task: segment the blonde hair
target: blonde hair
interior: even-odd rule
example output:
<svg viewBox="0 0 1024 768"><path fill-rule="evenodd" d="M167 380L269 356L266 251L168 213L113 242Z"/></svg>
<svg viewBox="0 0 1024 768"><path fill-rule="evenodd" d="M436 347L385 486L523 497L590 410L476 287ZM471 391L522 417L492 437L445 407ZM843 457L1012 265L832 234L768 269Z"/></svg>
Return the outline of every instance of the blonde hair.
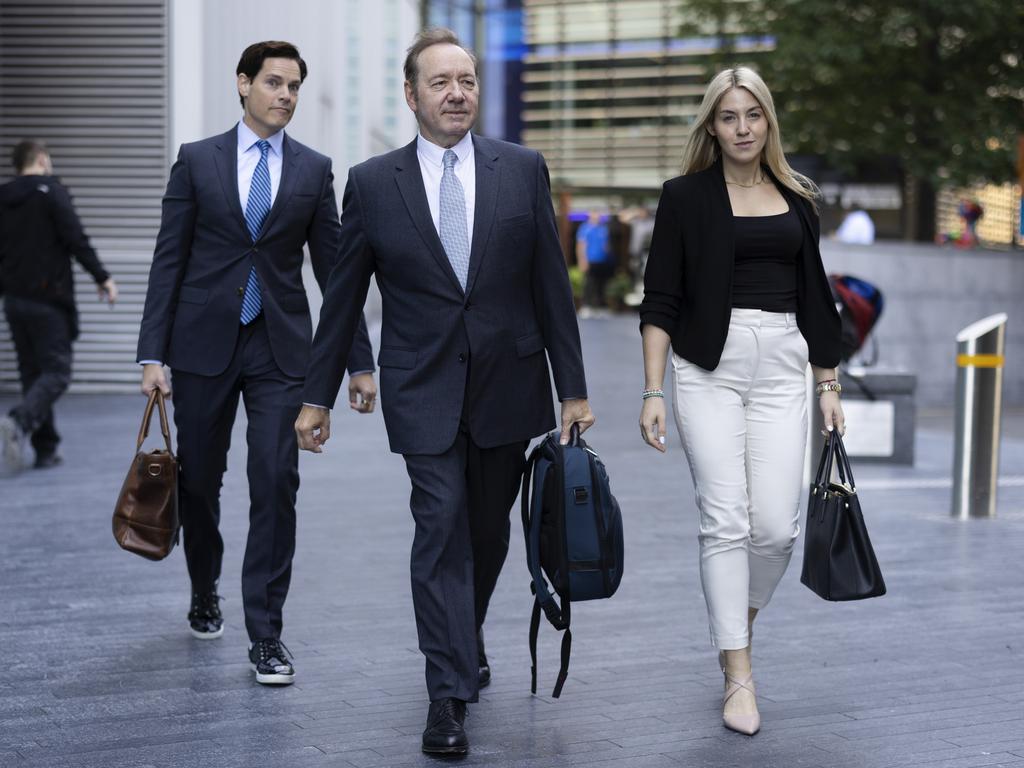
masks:
<svg viewBox="0 0 1024 768"><path fill-rule="evenodd" d="M713 165L722 154L717 139L706 130L712 124L720 99L732 88L744 88L757 100L764 112L768 122L768 129L765 146L762 151L761 162L767 166L782 185L813 203L820 193L813 181L793 169L787 161L783 150L776 112L770 91L760 76L750 68L736 67L719 72L708 85L684 149L682 167L682 174L689 174L704 170Z"/></svg>

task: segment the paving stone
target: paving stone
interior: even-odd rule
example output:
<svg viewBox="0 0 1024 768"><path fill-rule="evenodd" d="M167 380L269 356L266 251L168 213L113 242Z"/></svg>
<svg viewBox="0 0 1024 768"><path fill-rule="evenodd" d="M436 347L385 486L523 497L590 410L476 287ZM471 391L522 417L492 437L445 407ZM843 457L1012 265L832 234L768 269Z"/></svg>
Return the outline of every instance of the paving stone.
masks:
<svg viewBox="0 0 1024 768"><path fill-rule="evenodd" d="M513 513L513 545L488 618L487 638L494 679L467 720L474 751L461 765L501 768L549 768L553 766L853 768L1023 766L1024 758L1024 488L1000 488L997 518L962 522L949 518L949 488L908 486L949 476L952 460L951 411L928 410L918 425L916 468L855 465L868 524L890 590L886 598L831 605L800 586L801 544L773 602L758 619L754 661L764 727L754 739L727 732L720 723L721 679L710 644L697 564L696 513L688 471L672 427L668 455L656 457L635 435L641 362L635 317L585 320L581 323L596 426L587 438L606 462L625 517L627 545L624 582L615 598L574 608L574 655L562 699L549 698L558 667L559 635L548 626L541 631L539 696L530 696L527 633L531 597L516 509ZM243 412L239 413L223 494L225 634L218 642L197 642L187 634L188 584L181 550L155 564L120 551L110 537L109 514L132 453L143 401L133 396L71 395L57 405L66 461L61 468L0 480L0 605L0 639L9 673L0 684L0 767L25 768L437 767L417 750L427 707L409 587L408 564L413 528L408 509L409 485L402 460L388 452L382 418L338 411L326 454L301 456L297 551L283 639L295 653L298 679L293 687L272 690L255 685L248 663L240 591L240 566L247 522ZM1017 475L1024 461L1024 410L1004 413L1003 473Z"/></svg>

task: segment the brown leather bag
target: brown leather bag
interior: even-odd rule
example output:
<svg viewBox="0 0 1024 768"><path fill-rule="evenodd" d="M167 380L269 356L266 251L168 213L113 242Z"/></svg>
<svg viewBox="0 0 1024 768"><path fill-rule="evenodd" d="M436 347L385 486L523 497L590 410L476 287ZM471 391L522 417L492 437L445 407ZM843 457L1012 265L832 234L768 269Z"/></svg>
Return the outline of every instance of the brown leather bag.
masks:
<svg viewBox="0 0 1024 768"><path fill-rule="evenodd" d="M179 537L178 494L178 464L172 448L163 395L159 390L154 390L148 399L137 441L137 451L124 482L115 507L112 524L114 538L121 548L151 560L161 560L171 552ZM167 448L144 453L141 446L148 435L154 404L158 405L161 429Z"/></svg>

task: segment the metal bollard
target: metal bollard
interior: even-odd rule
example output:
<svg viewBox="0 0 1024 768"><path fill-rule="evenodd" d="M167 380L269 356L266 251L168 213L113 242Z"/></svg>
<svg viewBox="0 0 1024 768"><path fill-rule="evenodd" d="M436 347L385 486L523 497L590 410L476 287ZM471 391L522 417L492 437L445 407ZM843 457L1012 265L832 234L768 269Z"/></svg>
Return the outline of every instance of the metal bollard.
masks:
<svg viewBox="0 0 1024 768"><path fill-rule="evenodd" d="M952 516L959 519L974 517L994 517L996 513L996 495L999 465L1002 380L1005 355L1005 333L1007 313L999 313L978 321L963 329L957 336L957 364Z"/></svg>

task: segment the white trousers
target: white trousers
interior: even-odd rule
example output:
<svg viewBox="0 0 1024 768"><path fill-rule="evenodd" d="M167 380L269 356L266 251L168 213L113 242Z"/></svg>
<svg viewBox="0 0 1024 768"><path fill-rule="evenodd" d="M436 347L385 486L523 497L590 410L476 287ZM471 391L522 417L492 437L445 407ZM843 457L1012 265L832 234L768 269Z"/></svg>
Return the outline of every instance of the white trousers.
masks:
<svg viewBox="0 0 1024 768"><path fill-rule="evenodd" d="M721 650L741 649L748 645L748 608L762 609L769 602L788 565L799 530L799 510L807 427L807 396L805 376L809 350L792 314L733 308L727 338L720 365L710 372L673 354L675 417L693 479L699 513L700 574L710 620L712 643Z"/></svg>

